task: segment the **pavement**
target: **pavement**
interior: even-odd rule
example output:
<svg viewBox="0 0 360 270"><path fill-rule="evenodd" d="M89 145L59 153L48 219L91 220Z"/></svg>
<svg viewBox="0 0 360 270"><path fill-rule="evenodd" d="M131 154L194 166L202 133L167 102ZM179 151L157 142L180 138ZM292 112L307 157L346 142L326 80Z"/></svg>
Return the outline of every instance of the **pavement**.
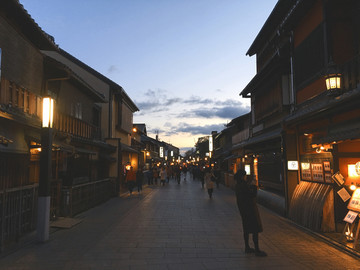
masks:
<svg viewBox="0 0 360 270"><path fill-rule="evenodd" d="M0 258L0 269L79 269L164 269L168 270L183 269L187 270L220 269L360 269L360 259L310 233L296 226L289 221L260 206L259 207L264 229L260 236L260 248L268 253L268 257L257 257L252 254L245 254L241 220L236 204L234 191L222 186L214 191L212 200L208 196L206 190L202 189L200 182L188 179L179 185L173 180L165 186L149 186L140 194L134 193L130 196L126 194L112 199L75 217L79 222L67 228L58 228L51 231L50 240L45 243L38 243L31 241L19 249Z"/></svg>

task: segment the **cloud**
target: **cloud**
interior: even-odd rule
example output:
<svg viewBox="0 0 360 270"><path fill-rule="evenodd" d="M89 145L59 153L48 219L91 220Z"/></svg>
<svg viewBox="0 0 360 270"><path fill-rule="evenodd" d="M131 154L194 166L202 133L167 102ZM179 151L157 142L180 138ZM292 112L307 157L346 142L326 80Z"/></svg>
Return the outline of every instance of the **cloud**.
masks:
<svg viewBox="0 0 360 270"><path fill-rule="evenodd" d="M183 101L183 103L188 104L196 105L203 104L213 104L214 102L214 100L208 98L204 99L198 96L191 96L190 98Z"/></svg>
<svg viewBox="0 0 360 270"><path fill-rule="evenodd" d="M187 111L179 115L179 117L198 118L213 118L232 119L247 113L251 110L249 108L244 106L240 103L235 105L231 104L227 105L225 103L223 104L219 104L223 106L224 107L218 106L220 107L210 107L196 108L191 110L187 110Z"/></svg>
<svg viewBox="0 0 360 270"><path fill-rule="evenodd" d="M194 135L211 134L212 131L220 131L224 129L225 125L226 124L215 124L200 126L193 125L182 122L176 126L172 126L170 131L166 132L170 135L181 133L189 133Z"/></svg>
<svg viewBox="0 0 360 270"><path fill-rule="evenodd" d="M177 97L168 98L167 93L167 91L162 89L152 90L153 89L148 89L144 94L147 100L139 102L135 101L141 112L140 115L142 115L150 113L156 113L160 112L167 111L169 110L169 106L182 102L182 99Z"/></svg>
<svg viewBox="0 0 360 270"><path fill-rule="evenodd" d="M187 99L183 99L178 97L168 97L167 91L162 89L153 90L149 89L144 93L145 101L135 102L140 109L140 115L143 115L151 113L156 113L165 111L169 111L171 106L175 107L175 105L185 105L186 112L184 112L184 107L180 107L183 109L177 114L183 117L202 117L206 118L213 117L225 118L229 119L234 118L248 112L250 109L244 106L240 101L231 99L223 100L218 100L215 98L204 98L194 95Z"/></svg>
<svg viewBox="0 0 360 270"><path fill-rule="evenodd" d="M107 71L109 74L118 72L118 70L117 66L113 65L111 65L108 69Z"/></svg>

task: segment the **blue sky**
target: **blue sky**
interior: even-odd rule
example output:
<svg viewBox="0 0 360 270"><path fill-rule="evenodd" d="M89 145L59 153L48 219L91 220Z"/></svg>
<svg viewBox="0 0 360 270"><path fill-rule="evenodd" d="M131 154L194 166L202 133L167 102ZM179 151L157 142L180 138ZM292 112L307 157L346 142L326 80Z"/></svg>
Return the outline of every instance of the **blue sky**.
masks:
<svg viewBox="0 0 360 270"><path fill-rule="evenodd" d="M277 2L276 0L100 0L65 0L61 1L49 0L19 0L24 7L44 31L53 36L57 44L66 51L123 87L140 109L134 116L134 123L143 123L147 125L148 135L152 137L158 132L160 139L181 148L193 147L198 137L208 135L214 130L221 131L230 120L250 111L249 100L241 98L239 94L256 73L255 57L246 56L246 52Z"/></svg>

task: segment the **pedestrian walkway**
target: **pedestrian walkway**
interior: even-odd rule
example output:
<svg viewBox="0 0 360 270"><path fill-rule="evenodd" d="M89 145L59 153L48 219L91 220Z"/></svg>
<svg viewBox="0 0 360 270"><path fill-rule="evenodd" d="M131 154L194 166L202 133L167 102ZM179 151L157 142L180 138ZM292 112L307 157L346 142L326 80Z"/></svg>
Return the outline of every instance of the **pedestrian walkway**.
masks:
<svg viewBox="0 0 360 270"><path fill-rule="evenodd" d="M299 229L286 220L259 206L263 222L264 232L260 234L260 247L268 253L268 257L258 257L244 253L241 219L237 209L233 191L223 186L214 190L213 198L209 199L208 195L199 182L188 179L179 185L173 180L165 186L147 187L140 196L136 191L132 196L122 196L111 200L78 216L83 221L69 229L60 229L50 234L50 240L43 244L30 244L0 259L0 269L68 269L147 269L183 269L188 270L219 269L360 269L360 260Z"/></svg>

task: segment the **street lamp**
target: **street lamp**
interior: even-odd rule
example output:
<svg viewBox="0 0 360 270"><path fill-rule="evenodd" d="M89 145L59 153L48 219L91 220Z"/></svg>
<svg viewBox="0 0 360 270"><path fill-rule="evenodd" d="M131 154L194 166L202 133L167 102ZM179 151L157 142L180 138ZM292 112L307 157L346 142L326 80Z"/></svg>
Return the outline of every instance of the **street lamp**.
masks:
<svg viewBox="0 0 360 270"><path fill-rule="evenodd" d="M41 143L40 166L39 188L38 193L38 206L37 229L37 233L38 241L43 242L47 241L49 238L50 205L50 182L52 175L51 163L52 161L52 134L53 120L54 100L49 97L43 97L42 129L41 130Z"/></svg>

